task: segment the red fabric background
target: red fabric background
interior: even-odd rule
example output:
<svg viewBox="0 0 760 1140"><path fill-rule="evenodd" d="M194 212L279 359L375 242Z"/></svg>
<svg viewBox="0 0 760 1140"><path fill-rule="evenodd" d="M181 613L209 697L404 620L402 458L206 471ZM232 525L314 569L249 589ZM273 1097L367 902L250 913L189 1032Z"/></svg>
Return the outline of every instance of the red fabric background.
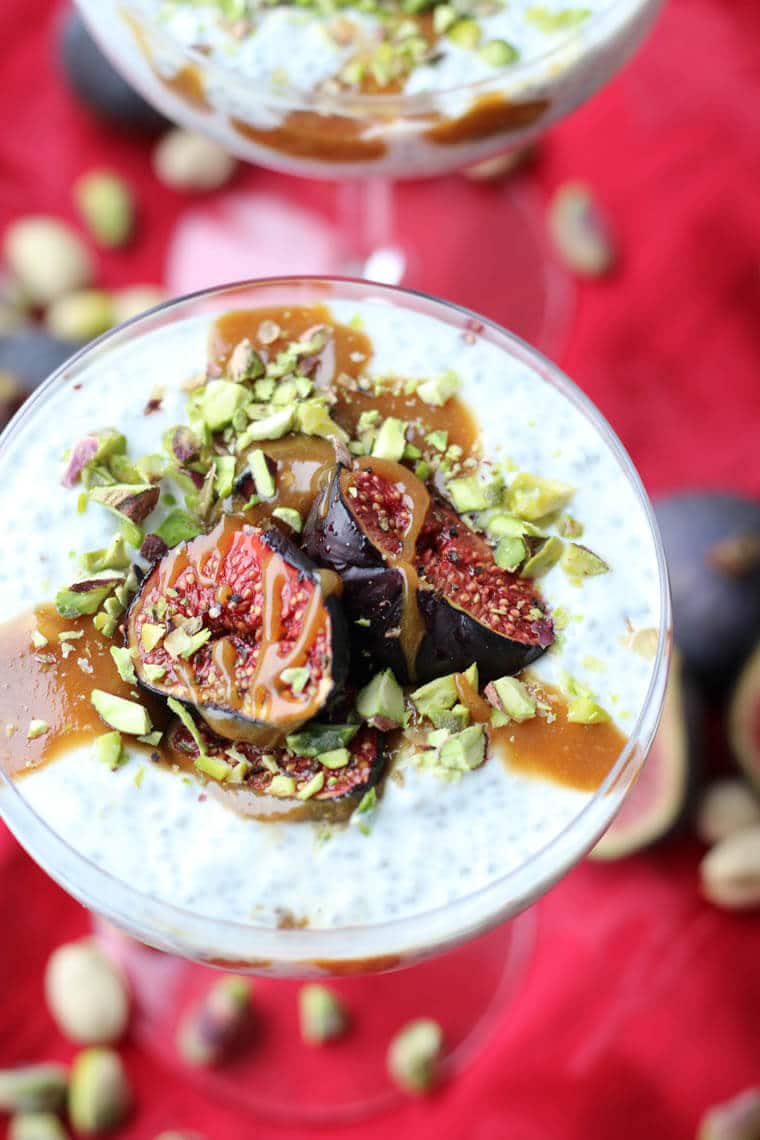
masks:
<svg viewBox="0 0 760 1140"><path fill-rule="evenodd" d="M616 427L653 493L684 486L725 487L760 493L760 198L760 7L755 0L671 0L653 35L634 63L597 98L552 133L533 177L546 193L566 178L586 178L595 186L619 233L623 254L622 272L608 282L583 285L564 364ZM465 1075L424 1104L413 1104L340 1134L374 1137L498 1140L689 1138L704 1107L760 1079L756 1018L760 1009L760 919L721 915L698 898L696 845L686 844L613 867L580 866L540 904L539 946L526 984L490 1046ZM108 285L160 280L170 224L188 200L155 184L142 141L116 138L74 104L56 73L51 32L60 5L51 0L4 0L0 7L3 64L0 130L0 230L15 216L37 209L73 217L68 190L75 175L94 164L116 166L131 177L142 197L141 237L129 250L101 256L101 279ZM87 929L87 918L0 829L0 976L4 979L0 1026L0 1064L68 1053L41 1004L41 969L52 946ZM251 1121L209 1102L127 1044L124 1054L138 1093L138 1112L122 1134L128 1140L146 1140L165 1127L193 1126L212 1138L298 1136L304 1131ZM445 224L446 198L422 185L402 188L402 206L432 227ZM289 183L287 193L322 208L330 197L326 186ZM265 171L244 171L239 183L275 191L283 182ZM483 198L484 224L495 224L499 207L491 190ZM487 315L501 317L496 293Z"/></svg>

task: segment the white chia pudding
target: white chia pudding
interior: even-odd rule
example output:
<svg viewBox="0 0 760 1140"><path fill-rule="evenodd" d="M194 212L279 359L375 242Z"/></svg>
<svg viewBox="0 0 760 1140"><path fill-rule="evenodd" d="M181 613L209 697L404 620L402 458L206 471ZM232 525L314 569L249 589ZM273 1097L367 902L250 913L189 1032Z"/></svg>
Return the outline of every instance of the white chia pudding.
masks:
<svg viewBox="0 0 760 1140"><path fill-rule="evenodd" d="M14 787L41 818L79 854L150 899L192 912L200 918L274 928L293 923L317 930L361 927L419 915L464 899L520 867L563 833L594 800L593 810L572 840L560 840L547 877L556 876L590 844L612 814L614 797L594 797L594 790L515 768L495 748L481 764L445 780L409 749L401 751L366 822L278 821L247 818L205 792L204 779L154 763L124 735L121 761L114 770L97 756L93 741L79 742L14 782ZM556 563L537 582L556 623L556 643L532 664L530 674L539 685L555 686L598 709L626 736L634 731L652 681L654 661L631 650L631 631L659 630L661 619L657 556L645 508L617 457L584 414L526 363L485 339L396 305L336 300L329 303L332 321L361 328L374 350L365 376L371 385L375 377L433 378L454 373L461 382L460 396L480 425L482 454L509 482L517 472L532 472L575 489L568 509L583 526L582 544L603 559L609 571L578 578ZM164 325L114 350L94 352L72 381L59 382L34 408L6 445L3 461L6 551L0 570L0 618L4 623L54 597L58 588L81 576L76 563L82 552L107 547L118 527L114 515L92 503L83 511L79 488L61 484L62 456L79 438L110 424L127 436L130 456L159 453L166 429L187 422L187 391L180 387L204 368L211 317L193 317ZM210 926L207 953L232 952L233 944ZM12 793L0 785L0 810ZM156 520L170 510L162 501ZM597 732L593 715L586 732Z"/></svg>
<svg viewBox="0 0 760 1140"><path fill-rule="evenodd" d="M562 0L460 0L434 0L415 6L393 3L270 3L266 0L242 0L235 4L173 0L78 0L102 45L148 97L172 115L216 135L232 150L254 162L317 176L388 174L398 177L432 174L461 166L531 139L602 86L637 47L654 18L660 0L587 0L581 5L569 5Z"/></svg>

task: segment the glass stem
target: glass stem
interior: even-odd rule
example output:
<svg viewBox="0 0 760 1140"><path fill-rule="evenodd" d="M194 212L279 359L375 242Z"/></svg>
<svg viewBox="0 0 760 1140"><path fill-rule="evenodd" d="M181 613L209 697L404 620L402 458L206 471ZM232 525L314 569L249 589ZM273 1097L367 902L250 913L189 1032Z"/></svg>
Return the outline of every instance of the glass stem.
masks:
<svg viewBox="0 0 760 1140"><path fill-rule="evenodd" d="M339 229L342 235L344 248L344 270L346 274L390 284L397 284L404 278L405 258L401 248L394 242L395 216L395 188L392 180L379 178L349 179L338 184L337 208Z"/></svg>

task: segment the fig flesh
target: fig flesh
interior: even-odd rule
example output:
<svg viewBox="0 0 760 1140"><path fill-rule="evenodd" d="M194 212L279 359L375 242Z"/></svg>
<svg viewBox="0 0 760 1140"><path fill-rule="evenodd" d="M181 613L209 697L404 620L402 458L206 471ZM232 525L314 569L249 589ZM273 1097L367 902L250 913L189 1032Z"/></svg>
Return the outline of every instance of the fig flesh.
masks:
<svg viewBox="0 0 760 1140"><path fill-rule="evenodd" d="M747 498L713 493L688 493L665 498L654 505L661 531L670 577L674 616L674 635L686 665L716 692L724 689L731 682L760 636L760 503Z"/></svg>
<svg viewBox="0 0 760 1140"><path fill-rule="evenodd" d="M485 681L527 667L553 642L553 625L532 582L497 566L492 549L483 537L470 530L447 503L431 497L423 483L401 464L367 458L336 472L323 497L315 503L304 530L304 546L314 560L343 574L343 599L353 639L363 659L391 667L400 681L424 681L463 670L476 661Z"/></svg>
<svg viewBox="0 0 760 1140"><path fill-rule="evenodd" d="M133 653L138 680L145 688L194 708L216 734L230 740L244 740L265 746L276 744L324 709L342 687L348 666L346 630L340 604L329 592L331 580L320 572L280 531L249 526L244 520L226 515L213 531L176 546L150 568L130 608L127 621L127 642Z"/></svg>
<svg viewBox="0 0 760 1140"><path fill-rule="evenodd" d="M681 829L690 814L700 775L702 727L701 709L694 681L686 672L679 654L674 651L661 721L650 752L638 777L610 826L591 852L591 858L602 861L609 861L628 856L664 840Z"/></svg>

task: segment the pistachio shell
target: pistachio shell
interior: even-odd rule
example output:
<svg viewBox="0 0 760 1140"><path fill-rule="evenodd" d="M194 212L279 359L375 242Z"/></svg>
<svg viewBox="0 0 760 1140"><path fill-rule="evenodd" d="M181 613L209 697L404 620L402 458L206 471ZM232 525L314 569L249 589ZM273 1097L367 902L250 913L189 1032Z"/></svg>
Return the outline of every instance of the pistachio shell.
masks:
<svg viewBox="0 0 760 1140"><path fill-rule="evenodd" d="M7 228L4 241L4 253L7 264L29 301L34 305L45 306L57 298L73 291L86 288L93 280L93 264L89 253L81 239L71 228L54 218L41 215L22 218Z"/></svg>
<svg viewBox="0 0 760 1140"><path fill-rule="evenodd" d="M134 202L131 189L124 179L106 171L94 171L80 177L74 185L74 197L78 208L92 236L102 245L109 248L119 247L127 242L132 234L134 223Z"/></svg>
<svg viewBox="0 0 760 1140"><path fill-rule="evenodd" d="M50 956L45 973L45 993L49 1010L61 1030L69 1039L82 1044L108 1044L118 1041L126 1030L129 1014L129 998L126 982L121 972L106 956L93 940L85 939L61 946Z"/></svg>
<svg viewBox="0 0 760 1140"><path fill-rule="evenodd" d="M407 1024L391 1041L388 1052L388 1070L394 1081L405 1091L416 1094L424 1093L433 1087L436 1082L443 1043L443 1033L437 1022L427 1018L421 1018Z"/></svg>
<svg viewBox="0 0 760 1140"><path fill-rule="evenodd" d="M92 1134L118 1127L127 1116L131 1103L131 1091L120 1057L112 1050L93 1047L80 1052L75 1059L72 1067L68 1106L69 1118L76 1131L86 1134Z"/></svg>
<svg viewBox="0 0 760 1140"><path fill-rule="evenodd" d="M549 231L557 251L571 270L581 276L590 277L599 277L608 273L616 262L616 252L608 223L602 214L590 189L579 183L567 183L558 189L550 205L548 219Z"/></svg>
<svg viewBox="0 0 760 1140"><path fill-rule="evenodd" d="M717 843L702 860L700 867L702 891L706 898L720 907L735 910L749 909L760 905L760 825L755 825L730 835Z"/></svg>
<svg viewBox="0 0 760 1140"><path fill-rule="evenodd" d="M724 779L711 784L705 791L698 808L695 824L698 837L706 844L713 845L744 829L760 823L760 802L747 784L737 779Z"/></svg>
<svg viewBox="0 0 760 1140"><path fill-rule="evenodd" d="M180 128L174 128L165 134L155 147L153 154L153 168L159 180L173 189L210 191L221 187L229 181L237 166L236 160L218 144L206 136Z"/></svg>
<svg viewBox="0 0 760 1140"><path fill-rule="evenodd" d="M108 330L113 325L113 309L111 299L105 291L92 289L69 293L54 300L48 308L45 317L45 324L50 334L65 341L78 342L85 342L93 339Z"/></svg>

